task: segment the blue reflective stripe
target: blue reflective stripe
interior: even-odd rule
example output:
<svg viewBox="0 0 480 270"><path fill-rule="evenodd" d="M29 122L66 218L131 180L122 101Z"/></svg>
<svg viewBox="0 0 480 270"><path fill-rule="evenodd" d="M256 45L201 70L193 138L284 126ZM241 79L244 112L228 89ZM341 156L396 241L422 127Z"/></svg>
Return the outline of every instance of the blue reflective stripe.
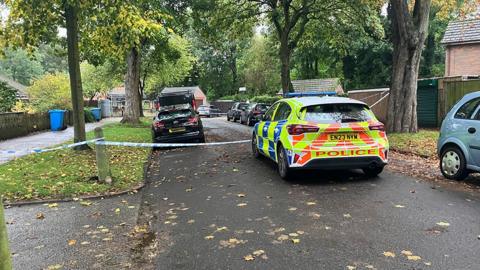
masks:
<svg viewBox="0 0 480 270"><path fill-rule="evenodd" d="M263 139L261 137L257 136L257 147L260 151L260 152L264 153L263 148Z"/></svg>
<svg viewBox="0 0 480 270"><path fill-rule="evenodd" d="M275 162L276 160L275 146L274 142L270 141L269 142L269 152L270 158L272 158Z"/></svg>
<svg viewBox="0 0 480 270"><path fill-rule="evenodd" d="M278 122L276 127L274 131L274 141L277 142L280 138L281 132L283 127L287 122L287 120L283 120Z"/></svg>
<svg viewBox="0 0 480 270"><path fill-rule="evenodd" d="M262 133L262 137L268 139L268 129L270 125L270 122L265 122L264 126L263 127Z"/></svg>

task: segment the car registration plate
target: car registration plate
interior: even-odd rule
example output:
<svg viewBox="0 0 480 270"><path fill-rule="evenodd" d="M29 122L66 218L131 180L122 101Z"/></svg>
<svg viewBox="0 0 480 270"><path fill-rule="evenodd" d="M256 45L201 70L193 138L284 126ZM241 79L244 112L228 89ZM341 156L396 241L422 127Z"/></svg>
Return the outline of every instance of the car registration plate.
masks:
<svg viewBox="0 0 480 270"><path fill-rule="evenodd" d="M169 133L173 133L184 132L186 129L183 127L179 128L173 128L169 129Z"/></svg>
<svg viewBox="0 0 480 270"><path fill-rule="evenodd" d="M339 133L337 134L331 134L329 135L329 139L332 141L343 141L358 140L358 134L356 133L347 133L343 134Z"/></svg>

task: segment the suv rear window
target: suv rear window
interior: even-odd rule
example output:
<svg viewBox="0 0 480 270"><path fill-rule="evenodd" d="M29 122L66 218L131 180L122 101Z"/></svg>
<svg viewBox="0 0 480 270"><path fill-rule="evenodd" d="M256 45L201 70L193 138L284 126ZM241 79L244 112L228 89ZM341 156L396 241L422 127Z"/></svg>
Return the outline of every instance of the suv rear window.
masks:
<svg viewBox="0 0 480 270"><path fill-rule="evenodd" d="M350 104L325 104L309 106L303 109L305 112L304 120L313 122L318 123L336 123L357 122L370 121L371 117L366 106L361 104Z"/></svg>
<svg viewBox="0 0 480 270"><path fill-rule="evenodd" d="M259 104L255 107L260 110L265 111L269 108L269 106L265 104Z"/></svg>
<svg viewBox="0 0 480 270"><path fill-rule="evenodd" d="M238 109L242 110L243 109L248 109L249 105L248 103L241 103L238 105Z"/></svg>
<svg viewBox="0 0 480 270"><path fill-rule="evenodd" d="M192 111L191 110L183 109L185 110L168 111L164 111L159 113L158 115L158 119L160 120L164 120L171 119L188 117L192 115Z"/></svg>

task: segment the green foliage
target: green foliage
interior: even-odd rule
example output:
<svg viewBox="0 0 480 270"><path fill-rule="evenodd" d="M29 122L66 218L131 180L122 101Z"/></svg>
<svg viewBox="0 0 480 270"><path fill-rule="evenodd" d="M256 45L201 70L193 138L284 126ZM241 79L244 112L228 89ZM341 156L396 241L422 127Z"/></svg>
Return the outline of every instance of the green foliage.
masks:
<svg viewBox="0 0 480 270"><path fill-rule="evenodd" d="M82 62L80 66L82 78L83 90L84 96L89 99L92 99L97 94L104 94L106 93L116 86L118 86L122 81L122 75L113 63L109 61L107 61L101 65L97 66L92 65L87 62Z"/></svg>
<svg viewBox="0 0 480 270"><path fill-rule="evenodd" d="M282 98L281 96L277 96L261 95L262 96L257 96L253 97L250 101L252 102L261 103L272 104L277 101L281 99Z"/></svg>
<svg viewBox="0 0 480 270"><path fill-rule="evenodd" d="M3 112L10 112L15 105L16 101L16 90L12 88L6 83L2 81L0 81L0 113Z"/></svg>
<svg viewBox="0 0 480 270"><path fill-rule="evenodd" d="M238 62L239 72L244 79L245 85L249 94L257 95L266 94L275 94L280 88L280 75L278 71L280 68L280 64L277 56L272 49L272 44L263 35L257 35L252 38L250 45L246 50Z"/></svg>
<svg viewBox="0 0 480 270"><path fill-rule="evenodd" d="M3 52L4 56L0 60L0 73L5 75L18 82L24 85L30 85L33 80L41 76L44 72L43 68L39 60L43 57L40 53L35 53L30 56L26 50L20 49L6 48Z"/></svg>
<svg viewBox="0 0 480 270"><path fill-rule="evenodd" d="M69 79L67 75L63 73L57 73L55 74L48 74L34 81L32 86L28 87L27 91L29 95L31 104L35 111L42 112L47 111L51 109L71 109L71 99Z"/></svg>
<svg viewBox="0 0 480 270"><path fill-rule="evenodd" d="M235 95L230 95L224 96L218 99L221 100L226 100L241 101L245 101L249 100L249 96L245 94L233 94Z"/></svg>
<svg viewBox="0 0 480 270"><path fill-rule="evenodd" d="M143 52L142 72L143 76L141 79L145 81L145 91L146 95L155 93L166 86L172 86L181 83L190 72L196 60L191 51L191 45L187 40L176 34L171 34L166 42L166 44L162 46L155 46L152 48L145 48Z"/></svg>
<svg viewBox="0 0 480 270"><path fill-rule="evenodd" d="M87 108L84 109L85 122L88 123L92 123L96 121L94 116L91 110Z"/></svg>

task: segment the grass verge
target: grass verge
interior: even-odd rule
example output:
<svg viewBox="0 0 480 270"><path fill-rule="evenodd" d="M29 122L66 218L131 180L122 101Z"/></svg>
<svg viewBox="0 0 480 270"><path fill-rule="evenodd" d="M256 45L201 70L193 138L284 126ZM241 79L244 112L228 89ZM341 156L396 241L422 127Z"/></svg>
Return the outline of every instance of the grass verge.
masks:
<svg viewBox="0 0 480 270"><path fill-rule="evenodd" d="M94 146L91 144L92 150L76 151L69 149L29 155L0 165L0 192L8 203L23 200L31 200L74 197L84 195L99 195L108 192L116 192L126 190L137 185L143 181L143 169L149 153L150 149L146 148L136 148L108 146L107 151L110 158L110 163L113 179L112 186L97 182L97 176ZM144 119L140 125L124 125L117 123L103 126L105 139L110 141L151 142L150 127L150 122ZM88 139L95 138L92 131L86 134Z"/></svg>
<svg viewBox="0 0 480 270"><path fill-rule="evenodd" d="M398 151L404 153L414 154L419 156L428 158L432 158L436 157L436 148L437 140L439 136L439 131L435 130L421 130L417 133L396 133L388 134L388 138L390 143L390 148L395 151Z"/></svg>

